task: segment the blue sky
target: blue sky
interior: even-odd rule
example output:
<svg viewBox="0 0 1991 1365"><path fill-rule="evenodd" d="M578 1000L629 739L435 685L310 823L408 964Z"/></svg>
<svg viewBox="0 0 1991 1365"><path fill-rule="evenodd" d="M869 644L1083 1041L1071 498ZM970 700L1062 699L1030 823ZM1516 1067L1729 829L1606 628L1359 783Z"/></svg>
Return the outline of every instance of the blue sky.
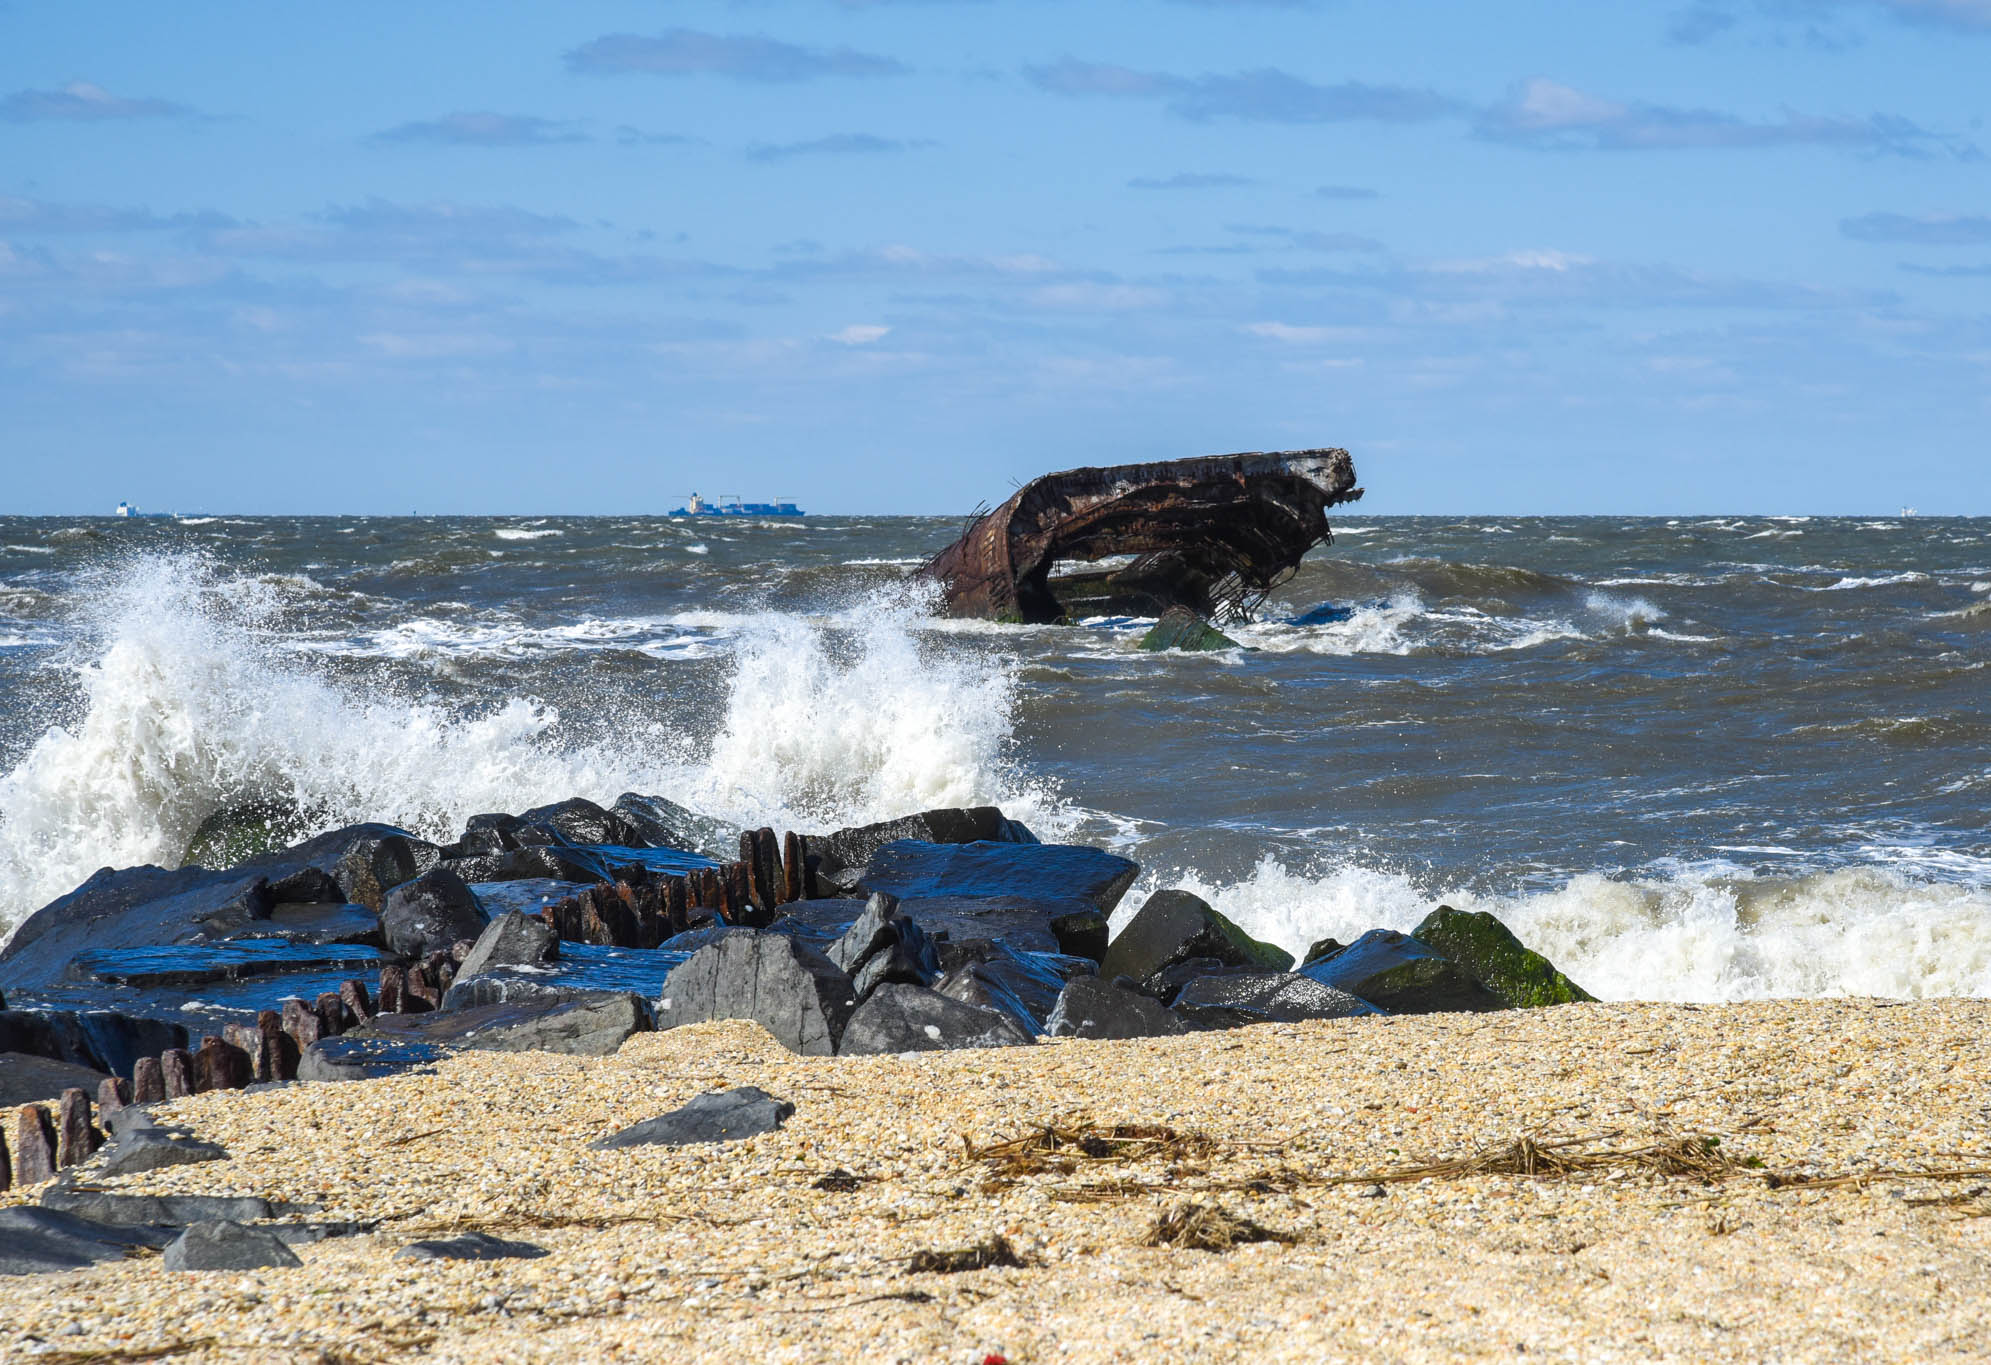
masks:
<svg viewBox="0 0 1991 1365"><path fill-rule="evenodd" d="M0 6L0 512L101 511L121 498L179 510L556 512L663 511L692 491L793 496L817 511L958 512L1051 468L1241 450L1341 444L1355 453L1373 512L1991 511L1991 0L1739 0L1598 6L1286 0L766 0L537 5L429 3Z"/></svg>

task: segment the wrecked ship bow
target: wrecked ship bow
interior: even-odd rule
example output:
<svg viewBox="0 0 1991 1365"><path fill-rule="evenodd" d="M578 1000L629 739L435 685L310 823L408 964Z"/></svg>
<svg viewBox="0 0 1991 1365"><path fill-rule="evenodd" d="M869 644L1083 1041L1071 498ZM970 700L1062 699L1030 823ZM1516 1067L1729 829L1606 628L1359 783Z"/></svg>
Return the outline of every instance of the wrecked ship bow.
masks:
<svg viewBox="0 0 1991 1365"><path fill-rule="evenodd" d="M1300 451L1249 453L1066 471L1036 478L996 509L977 515L961 538L917 571L941 585L945 610L951 615L1028 623L1052 623L1094 614L1158 615L1177 606L1218 622L1247 616L1314 546L1332 539L1325 510L1362 497L1349 453L1339 448ZM1052 573L1061 563L1094 563L1127 555L1133 562L1093 572Z"/></svg>

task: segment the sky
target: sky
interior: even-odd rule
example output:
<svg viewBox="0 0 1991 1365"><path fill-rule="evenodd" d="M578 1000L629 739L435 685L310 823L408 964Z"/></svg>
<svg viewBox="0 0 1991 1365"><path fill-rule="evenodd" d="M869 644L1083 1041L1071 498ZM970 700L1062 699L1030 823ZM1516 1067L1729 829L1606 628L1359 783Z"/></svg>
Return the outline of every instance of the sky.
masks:
<svg viewBox="0 0 1991 1365"><path fill-rule="evenodd" d="M103 513L122 499L156 510L292 513L662 513L692 493L794 498L814 513L960 513L1050 469L1248 450L1341 446L1352 451L1373 513L1991 513L1991 0L1727 0L1599 5L1299 0L650 0L634 3L0 4L0 513Z"/></svg>

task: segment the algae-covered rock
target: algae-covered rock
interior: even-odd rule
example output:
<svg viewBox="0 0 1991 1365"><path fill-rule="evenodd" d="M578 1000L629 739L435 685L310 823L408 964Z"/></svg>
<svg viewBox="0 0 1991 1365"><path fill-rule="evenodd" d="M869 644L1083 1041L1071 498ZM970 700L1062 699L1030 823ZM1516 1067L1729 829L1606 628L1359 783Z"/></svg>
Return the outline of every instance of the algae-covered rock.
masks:
<svg viewBox="0 0 1991 1365"><path fill-rule="evenodd" d="M1528 1008L1597 999L1568 978L1544 957L1526 947L1501 921L1488 912L1465 912L1441 905L1416 927L1412 935L1460 965L1513 1008Z"/></svg>
<svg viewBox="0 0 1991 1365"><path fill-rule="evenodd" d="M1280 972L1294 965L1291 956L1276 946L1250 938L1241 928L1192 893L1177 889L1157 890L1110 943L1099 972L1108 982L1123 974L1140 983L1168 967L1197 957L1211 958L1221 965Z"/></svg>
<svg viewBox="0 0 1991 1365"><path fill-rule="evenodd" d="M294 837L299 814L295 808L281 801L259 801L224 809L209 816L196 830L181 860L181 865L224 870L254 858L285 849Z"/></svg>
<svg viewBox="0 0 1991 1365"><path fill-rule="evenodd" d="M1172 650L1204 652L1238 648L1238 644L1185 607L1169 607L1138 643L1141 650L1153 652Z"/></svg>

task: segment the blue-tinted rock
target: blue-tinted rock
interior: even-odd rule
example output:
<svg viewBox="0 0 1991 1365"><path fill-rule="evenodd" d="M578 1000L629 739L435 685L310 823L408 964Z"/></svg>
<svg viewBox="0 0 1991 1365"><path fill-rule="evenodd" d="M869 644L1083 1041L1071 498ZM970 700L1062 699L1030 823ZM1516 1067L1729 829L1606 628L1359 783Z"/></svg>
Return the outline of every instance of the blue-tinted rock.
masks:
<svg viewBox="0 0 1991 1365"><path fill-rule="evenodd" d="M1508 1008L1506 1002L1459 965L1417 939L1395 931L1377 929L1364 934L1342 952L1301 968L1301 975L1359 997L1391 1013L1478 1012Z"/></svg>
<svg viewBox="0 0 1991 1365"><path fill-rule="evenodd" d="M208 1271L298 1267L303 1263L286 1244L270 1232L227 1220L194 1223L164 1248L162 1266L169 1271Z"/></svg>
<svg viewBox="0 0 1991 1365"><path fill-rule="evenodd" d="M882 846L872 857L858 886L866 894L884 891L906 901L943 897L1014 898L1060 907L1062 912L1086 906L1102 915L1109 914L1140 871L1137 864L1113 854L1084 846L977 842L956 845L900 840Z"/></svg>
<svg viewBox="0 0 1991 1365"><path fill-rule="evenodd" d="M383 911L389 891L434 869L442 858L441 848L401 831L391 829L355 839L332 867L332 875L348 900L376 911Z"/></svg>
<svg viewBox="0 0 1991 1365"><path fill-rule="evenodd" d="M843 1033L839 1053L845 1056L1029 1045L1036 1041L1031 1031L1003 1011L966 1003L918 986L890 983L878 987L855 1011Z"/></svg>
<svg viewBox="0 0 1991 1365"><path fill-rule="evenodd" d="M74 958L68 975L74 980L129 986L142 990L167 987L185 989L219 982L242 981L304 973L344 972L355 975L377 970L387 959L380 949L360 944L338 943L316 944L298 943L279 938L242 938L209 943L87 951Z"/></svg>
<svg viewBox="0 0 1991 1365"><path fill-rule="evenodd" d="M1172 1008L1179 1017L1196 1027L1218 1029L1261 1023L1370 1016L1380 1013L1373 1005L1346 992L1329 987L1298 973L1237 973L1199 978L1185 985L1176 996Z"/></svg>
<svg viewBox="0 0 1991 1365"><path fill-rule="evenodd" d="M1034 1035L1045 1032L1049 1016L1068 981L1094 973L1094 964L1082 958L1052 953L1017 952L1004 941L972 940L964 944L948 944L942 959L951 969L934 988L949 997L1010 1012Z"/></svg>
<svg viewBox="0 0 1991 1365"><path fill-rule="evenodd" d="M582 883L545 878L522 878L498 881L478 881L466 877L472 891L487 914L494 920L511 910L533 915L558 902L574 895L584 887ZM453 870L457 870L454 864L447 864Z"/></svg>
<svg viewBox="0 0 1991 1365"><path fill-rule="evenodd" d="M1036 836L1020 823L1009 819L993 806L961 809L943 808L858 827L807 837L807 848L819 878L842 891L852 890L876 851L895 840L912 840L935 844L963 844L983 841L1026 844L1036 844Z"/></svg>
<svg viewBox="0 0 1991 1365"><path fill-rule="evenodd" d="M671 1113L637 1123L589 1145L597 1150L656 1145L674 1146L739 1140L775 1131L795 1112L794 1106L756 1087L748 1086L700 1095Z"/></svg>
<svg viewBox="0 0 1991 1365"><path fill-rule="evenodd" d="M337 903L282 903L274 905L267 917L253 921L226 935L229 940L262 939L280 939L303 945L360 944L384 948L378 915L358 904Z"/></svg>
<svg viewBox="0 0 1991 1365"><path fill-rule="evenodd" d="M1157 1000L1118 984L1092 976L1075 978L1064 987L1047 1020L1045 1031L1051 1036L1096 1039L1124 1039L1176 1035L1187 1031L1181 1019Z"/></svg>

